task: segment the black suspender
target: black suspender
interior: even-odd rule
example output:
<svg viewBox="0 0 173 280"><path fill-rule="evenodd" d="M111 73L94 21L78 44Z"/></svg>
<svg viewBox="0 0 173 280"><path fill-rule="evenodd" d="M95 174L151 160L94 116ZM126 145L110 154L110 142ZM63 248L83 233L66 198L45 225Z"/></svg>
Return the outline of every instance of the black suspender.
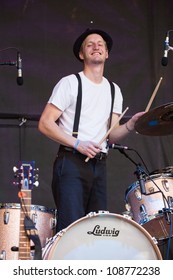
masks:
<svg viewBox="0 0 173 280"><path fill-rule="evenodd" d="M80 75L78 73L76 74L75 74L78 80L78 93L76 105L76 108L74 122L72 136L76 137L77 139L78 133L79 122L81 109L82 97L82 84ZM113 82L109 81L111 89L111 106L109 122L108 129L110 128L111 124L113 108L115 93L115 88Z"/></svg>
<svg viewBox="0 0 173 280"><path fill-rule="evenodd" d="M77 139L78 133L79 121L81 109L82 95L82 85L80 76L77 72L76 76L78 80L78 93L76 105L75 117L74 120L73 131L72 136L76 137Z"/></svg>
<svg viewBox="0 0 173 280"><path fill-rule="evenodd" d="M111 103L111 108L109 121L108 130L111 126L112 116L114 101L115 95L115 88L113 82L109 81L111 89L111 96L112 100Z"/></svg>

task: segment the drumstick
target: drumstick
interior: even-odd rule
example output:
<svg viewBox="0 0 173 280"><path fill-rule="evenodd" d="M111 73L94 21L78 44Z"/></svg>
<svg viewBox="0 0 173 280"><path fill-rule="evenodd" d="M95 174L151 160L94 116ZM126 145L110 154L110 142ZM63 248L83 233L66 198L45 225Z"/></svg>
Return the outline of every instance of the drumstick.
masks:
<svg viewBox="0 0 173 280"><path fill-rule="evenodd" d="M153 92L148 104L145 110L145 112L149 112L147 111L149 110L154 99L158 90L162 80L162 77L161 77L156 87L155 86L155 90Z"/></svg>
<svg viewBox="0 0 173 280"><path fill-rule="evenodd" d="M127 107L117 120L114 125L110 128L101 140L100 140L99 144L100 146L107 137L113 129L114 127L115 129L115 127L119 122L129 108L130 107ZM88 162L90 158L91 157L87 157L85 160L85 162Z"/></svg>

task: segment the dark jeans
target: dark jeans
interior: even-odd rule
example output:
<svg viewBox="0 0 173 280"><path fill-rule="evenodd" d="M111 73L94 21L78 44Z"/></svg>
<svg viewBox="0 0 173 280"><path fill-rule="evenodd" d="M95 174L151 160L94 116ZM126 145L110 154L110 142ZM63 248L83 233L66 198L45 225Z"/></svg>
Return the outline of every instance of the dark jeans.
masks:
<svg viewBox="0 0 173 280"><path fill-rule="evenodd" d="M91 159L87 162L85 162L86 156L79 153L74 153L71 151L59 151L53 167L53 173L52 188L54 200L57 208L58 217L57 218L57 232L65 228L76 220L81 218L91 212L97 212L100 210L106 210L107 206L106 189L106 159L99 160Z"/></svg>

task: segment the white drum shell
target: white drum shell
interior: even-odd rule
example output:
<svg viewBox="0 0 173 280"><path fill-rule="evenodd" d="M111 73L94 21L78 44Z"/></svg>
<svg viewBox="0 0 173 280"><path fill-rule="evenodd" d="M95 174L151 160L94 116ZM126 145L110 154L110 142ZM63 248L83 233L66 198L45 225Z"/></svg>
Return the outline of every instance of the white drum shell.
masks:
<svg viewBox="0 0 173 280"><path fill-rule="evenodd" d="M133 259L139 260L162 259L159 249L147 231L135 222L126 218L121 215L108 213L95 214L93 215L89 214L73 223L63 231L58 233L48 241L43 251L43 259L58 260L56 259L69 260L77 259L82 260L102 259L135 260Z"/></svg>

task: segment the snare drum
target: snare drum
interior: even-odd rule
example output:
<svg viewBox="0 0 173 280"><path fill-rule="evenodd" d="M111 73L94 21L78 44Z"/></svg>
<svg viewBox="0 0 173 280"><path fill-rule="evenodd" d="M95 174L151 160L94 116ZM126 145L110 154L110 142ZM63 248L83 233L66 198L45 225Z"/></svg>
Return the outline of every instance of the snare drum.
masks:
<svg viewBox="0 0 173 280"><path fill-rule="evenodd" d="M11 249L19 246L20 214L20 204L12 203L6 203L4 204L0 203L0 259L8 259L6 260L18 259L18 252ZM38 232L39 238L40 238L41 246L44 247L48 240L55 234L56 218L56 211L53 209L47 209L46 207L38 205L31 205L31 216L30 216L33 221Z"/></svg>
<svg viewBox="0 0 173 280"><path fill-rule="evenodd" d="M127 189L125 197L126 203L126 208L130 213L132 217L135 221L141 225L153 236L158 240L162 240L172 236L171 227L173 208L173 173L162 173L158 174L154 172L151 176L145 179L145 184L146 194L141 194L140 186L138 180L134 183Z"/></svg>
<svg viewBox="0 0 173 280"><path fill-rule="evenodd" d="M43 259L46 260L95 260L101 259L134 260L134 259L141 260L145 259L148 260L158 260L162 259L159 249L154 241L147 231L134 221L126 218L124 216L107 212L101 212L97 213L90 213L86 216L76 221L49 240L43 250Z"/></svg>

